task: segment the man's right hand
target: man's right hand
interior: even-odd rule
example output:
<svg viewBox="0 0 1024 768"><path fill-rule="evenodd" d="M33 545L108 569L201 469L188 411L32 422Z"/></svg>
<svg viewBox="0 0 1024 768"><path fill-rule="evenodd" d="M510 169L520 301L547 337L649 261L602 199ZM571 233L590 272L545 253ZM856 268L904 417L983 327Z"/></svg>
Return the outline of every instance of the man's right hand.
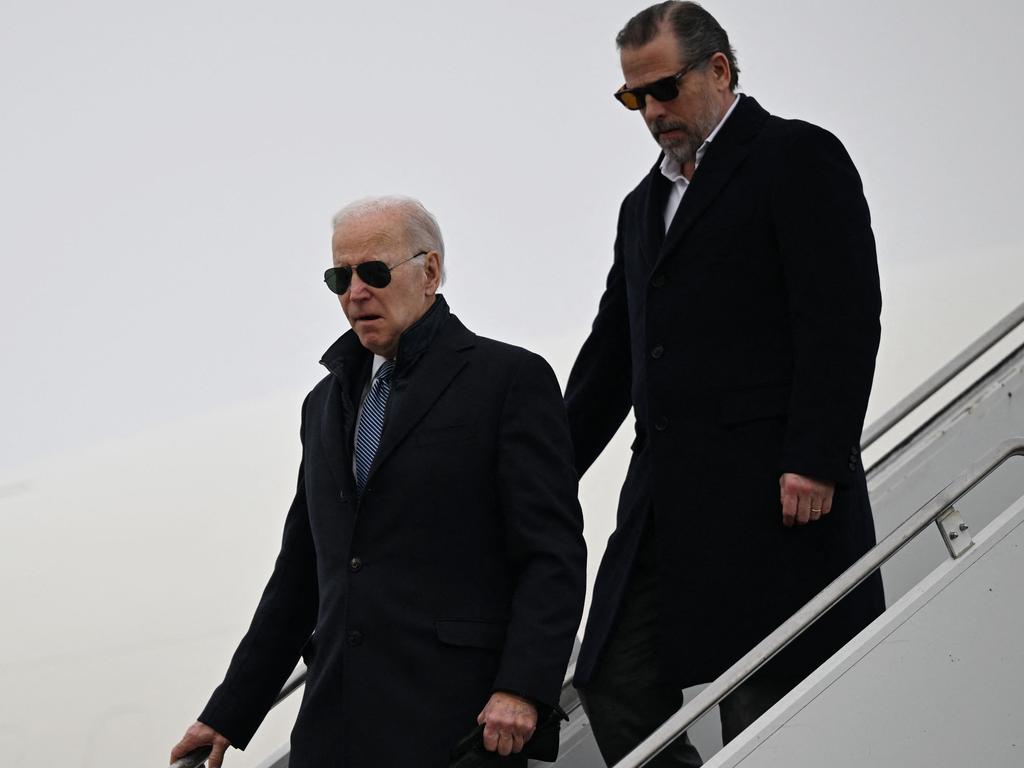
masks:
<svg viewBox="0 0 1024 768"><path fill-rule="evenodd" d="M183 737L172 750L170 756L170 763L180 759L193 750L200 747L209 745L213 748L207 760L208 768L221 768L225 752L230 743L228 739L204 723L197 721L188 728Z"/></svg>

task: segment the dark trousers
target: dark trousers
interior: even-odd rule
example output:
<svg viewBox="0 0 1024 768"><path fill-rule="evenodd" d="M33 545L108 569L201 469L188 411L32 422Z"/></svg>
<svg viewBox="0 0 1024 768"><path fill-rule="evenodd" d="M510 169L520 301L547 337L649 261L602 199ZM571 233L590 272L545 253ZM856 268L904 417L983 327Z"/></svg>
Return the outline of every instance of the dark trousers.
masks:
<svg viewBox="0 0 1024 768"><path fill-rule="evenodd" d="M658 577L652 520L648 518L637 557L616 623L595 673L586 687L579 692L601 754L609 767L618 762L683 705L682 690L664 679L658 657ZM723 743L728 743L790 690L797 681L776 679L761 672L756 675L722 701L719 708ZM667 768L679 766L700 766L703 760L684 733L648 764L649 768Z"/></svg>

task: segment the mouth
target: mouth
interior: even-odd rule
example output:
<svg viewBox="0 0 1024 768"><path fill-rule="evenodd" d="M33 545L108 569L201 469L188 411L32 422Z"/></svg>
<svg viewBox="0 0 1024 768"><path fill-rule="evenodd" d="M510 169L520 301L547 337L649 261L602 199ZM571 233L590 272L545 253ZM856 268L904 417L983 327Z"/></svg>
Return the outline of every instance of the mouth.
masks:
<svg viewBox="0 0 1024 768"><path fill-rule="evenodd" d="M362 314L353 318L353 324L358 323L366 323L371 322L382 319L381 315L371 314Z"/></svg>
<svg viewBox="0 0 1024 768"><path fill-rule="evenodd" d="M686 132L680 129L671 129L658 132L655 136L656 142L662 146L672 146L684 142L686 138Z"/></svg>
<svg viewBox="0 0 1024 768"><path fill-rule="evenodd" d="M650 127L655 139L660 141L663 137L667 139L677 138L686 133L687 126L685 124L671 123L659 121L655 121Z"/></svg>

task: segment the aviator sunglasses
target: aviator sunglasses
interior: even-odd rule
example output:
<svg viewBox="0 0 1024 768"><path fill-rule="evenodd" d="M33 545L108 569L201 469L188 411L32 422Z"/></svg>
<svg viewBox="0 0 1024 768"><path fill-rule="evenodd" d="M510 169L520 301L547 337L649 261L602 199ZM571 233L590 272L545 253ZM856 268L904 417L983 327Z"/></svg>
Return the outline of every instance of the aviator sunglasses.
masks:
<svg viewBox="0 0 1024 768"><path fill-rule="evenodd" d="M422 251L390 267L385 262L377 260L363 262L352 266L336 267L325 270L324 280L330 290L339 295L345 294L349 289L354 271L365 284L374 288L383 288L390 284L392 278L391 273L397 267L421 256L426 255L430 251Z"/></svg>
<svg viewBox="0 0 1024 768"><path fill-rule="evenodd" d="M639 110L645 108L647 95L660 102L666 102L674 99L678 96L680 83L685 75L691 70L704 62L712 56L707 56L686 66L677 73L655 81L647 85L633 88L628 88L624 85L612 95L629 110Z"/></svg>

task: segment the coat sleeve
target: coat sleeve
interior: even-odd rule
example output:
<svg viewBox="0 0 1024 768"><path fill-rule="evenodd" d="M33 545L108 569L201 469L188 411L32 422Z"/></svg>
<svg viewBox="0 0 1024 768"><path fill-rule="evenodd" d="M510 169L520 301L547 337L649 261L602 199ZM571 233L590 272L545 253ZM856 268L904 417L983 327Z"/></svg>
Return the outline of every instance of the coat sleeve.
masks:
<svg viewBox="0 0 1024 768"><path fill-rule="evenodd" d="M842 484L850 480L859 466L859 446L879 342L881 301L875 244L860 178L845 148L832 134L809 124L794 122L771 200L787 290L788 311L793 332L794 366L788 426L783 452L782 470Z"/></svg>
<svg viewBox="0 0 1024 768"><path fill-rule="evenodd" d="M306 503L303 466L301 462L296 493L286 518L281 549L250 626L234 654L224 680L216 690L198 719L229 739L235 748L244 749L274 703L281 688L294 668L314 628L318 606L316 563ZM306 403L304 403L302 433L304 433Z"/></svg>
<svg viewBox="0 0 1024 768"><path fill-rule="evenodd" d="M620 210L613 262L590 334L584 343L571 370L566 390L565 399L577 473L581 477L605 448L628 413L631 405L631 371L630 330L623 253L623 229L628 198Z"/></svg>
<svg viewBox="0 0 1024 768"><path fill-rule="evenodd" d="M555 708L582 614L586 577L586 555L581 512L577 497L577 478L572 462L572 449L560 389L553 371L543 359L530 353L518 368L509 386L502 409L497 457L497 490L505 528L507 556L515 580L506 639L493 689L516 693Z"/></svg>

